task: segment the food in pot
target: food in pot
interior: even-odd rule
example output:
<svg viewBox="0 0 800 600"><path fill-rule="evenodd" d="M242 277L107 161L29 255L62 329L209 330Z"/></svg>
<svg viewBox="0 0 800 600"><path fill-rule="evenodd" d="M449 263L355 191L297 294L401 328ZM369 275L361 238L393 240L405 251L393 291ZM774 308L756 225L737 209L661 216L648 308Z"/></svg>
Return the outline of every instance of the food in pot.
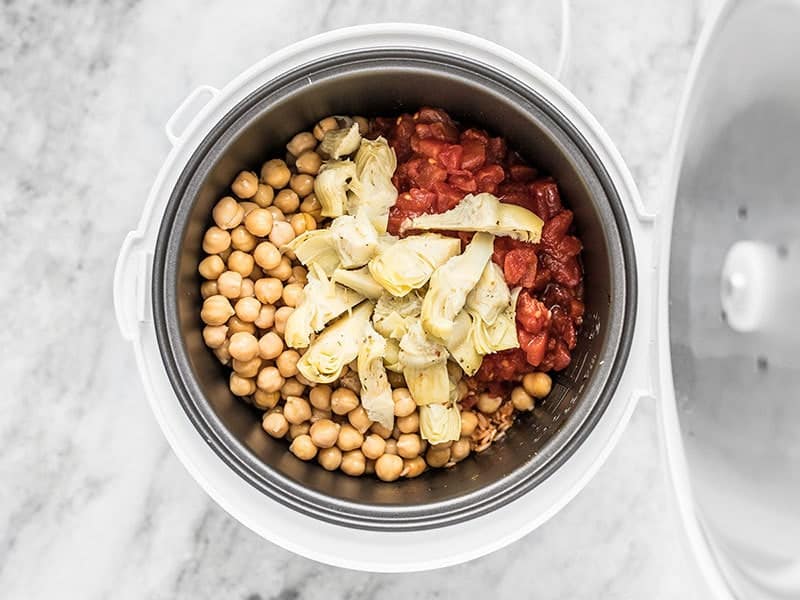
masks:
<svg viewBox="0 0 800 600"><path fill-rule="evenodd" d="M572 213L562 207L556 182L529 166L500 139L478 129L458 126L443 110L424 108L395 118L328 117L288 141L286 159L269 159L257 172L242 171L210 213L213 223L203 236L204 257L200 265L204 341L222 363L231 366L230 391L264 412L262 427L268 435L289 440L289 451L302 460L316 460L323 468L357 476L373 472L383 482L419 476L428 468L449 467L501 439L519 411L529 411L552 390L551 372L568 366L584 313L580 241L571 233Z"/></svg>

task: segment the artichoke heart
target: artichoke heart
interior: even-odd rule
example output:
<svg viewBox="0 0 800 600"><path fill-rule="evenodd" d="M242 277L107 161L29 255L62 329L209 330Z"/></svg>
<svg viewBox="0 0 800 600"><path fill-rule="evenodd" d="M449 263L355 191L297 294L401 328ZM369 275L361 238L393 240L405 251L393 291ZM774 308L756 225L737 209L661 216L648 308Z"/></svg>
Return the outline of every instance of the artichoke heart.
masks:
<svg viewBox="0 0 800 600"><path fill-rule="evenodd" d="M281 250L291 250L300 262L309 267L314 264L322 268L326 275L330 276L340 266L340 259L334 243L334 237L329 229L320 229L307 231L295 238Z"/></svg>
<svg viewBox="0 0 800 600"><path fill-rule="evenodd" d="M354 268L366 265L376 252L378 248L378 240L377 233L366 214L362 211L355 216L345 215L335 218L329 228L333 237L334 243L343 268Z"/></svg>
<svg viewBox="0 0 800 600"><path fill-rule="evenodd" d="M461 310L454 320L454 325L450 337L448 338L446 346L451 356L468 376L473 376L481 366L483 358L483 354L477 351L472 339L473 321L473 317L465 310Z"/></svg>
<svg viewBox="0 0 800 600"><path fill-rule="evenodd" d="M471 344L477 352L484 355L519 347L516 323L516 304L521 288L516 288L510 295L509 301L502 312L492 324L486 323L477 313L473 313L473 323L470 334Z"/></svg>
<svg viewBox="0 0 800 600"><path fill-rule="evenodd" d="M433 404L420 407L420 431L421 437L433 445L450 441L455 441L460 438L461 424L461 420L460 411L455 404Z"/></svg>
<svg viewBox="0 0 800 600"><path fill-rule="evenodd" d="M357 177L351 182L348 200L348 210L352 215L359 211L364 211L377 231L382 233L387 230L389 210L395 203L398 193L392 182L392 177L397 165L396 157L394 151L383 137L379 137L375 140L363 139L355 157L355 161Z"/></svg>
<svg viewBox="0 0 800 600"><path fill-rule="evenodd" d="M454 319L464 306L468 295L478 283L493 252L494 235L480 232L474 235L472 240L462 254L451 258L433 273L428 291L423 301L421 315L423 328L433 336L443 340L449 339L454 323Z"/></svg>
<svg viewBox="0 0 800 600"><path fill-rule="evenodd" d="M356 176L356 167L352 161L341 161L335 160L324 163L314 182L314 192L321 205L321 215L328 217L337 217L344 214L347 201L347 192L352 181Z"/></svg>
<svg viewBox="0 0 800 600"><path fill-rule="evenodd" d="M412 292L400 298L394 296L384 291L376 304L373 316L373 322L377 331L385 337L398 340L402 339L411 323L418 319L421 312L422 300L418 293Z"/></svg>
<svg viewBox="0 0 800 600"><path fill-rule="evenodd" d="M508 203L504 203L490 193L481 193L476 195L468 194L453 208L441 214L425 214L404 220L400 230L424 230L481 231L526 242L539 243L543 222L536 214L522 207Z"/></svg>
<svg viewBox="0 0 800 600"><path fill-rule="evenodd" d="M312 343L297 363L298 370L307 380L318 383L330 383L339 378L345 365L357 358L366 327L373 311L373 304L365 300L349 313L341 317L322 331Z"/></svg>
<svg viewBox="0 0 800 600"><path fill-rule="evenodd" d="M399 341L391 338L384 338L386 344L385 353L383 359L385 368L396 373L403 373L403 365L401 364L399 359L400 351Z"/></svg>
<svg viewBox="0 0 800 600"><path fill-rule="evenodd" d="M414 289L418 289L427 283L435 269L460 252L460 239L434 234L422 234L401 239L390 246L389 250L383 250L368 263L370 272L375 280L394 296L404 296Z"/></svg>
<svg viewBox="0 0 800 600"><path fill-rule="evenodd" d="M449 378L447 370L447 352L444 346L427 336L421 326L420 322L416 319L410 326L400 342L399 362L403 365L403 372L409 392L419 406L435 403L447 402L449 396Z"/></svg>
<svg viewBox="0 0 800 600"><path fill-rule="evenodd" d="M392 429L394 422L394 406L391 387L389 383L383 361L383 357L386 353L386 340L367 322L364 339L358 353L357 362L358 373L361 384L361 403L371 420L379 423L388 429Z"/></svg>
<svg viewBox="0 0 800 600"><path fill-rule="evenodd" d="M358 150L361 140L361 136L359 132L359 127L357 123L353 123L348 127L330 130L325 133L322 140L319 145L318 152L324 156L333 159L337 159L349 155Z"/></svg>
<svg viewBox="0 0 800 600"><path fill-rule="evenodd" d="M303 298L287 320L284 335L285 341L288 346L294 348L304 348L309 346L311 335L323 329L328 322L358 304L364 298L357 292L328 280L322 267L315 263L309 265L308 281L303 290Z"/></svg>
<svg viewBox="0 0 800 600"><path fill-rule="evenodd" d="M511 299L511 293L505 280L503 271L494 261L488 261L481 276L473 290L467 295L465 307L473 313L477 315L487 324L493 324L498 317L508 306Z"/></svg>
<svg viewBox="0 0 800 600"><path fill-rule="evenodd" d="M341 268L337 268L332 275L332 281L345 286L372 300L377 300L384 292L383 287L374 280L371 275L367 266L357 269L348 270Z"/></svg>

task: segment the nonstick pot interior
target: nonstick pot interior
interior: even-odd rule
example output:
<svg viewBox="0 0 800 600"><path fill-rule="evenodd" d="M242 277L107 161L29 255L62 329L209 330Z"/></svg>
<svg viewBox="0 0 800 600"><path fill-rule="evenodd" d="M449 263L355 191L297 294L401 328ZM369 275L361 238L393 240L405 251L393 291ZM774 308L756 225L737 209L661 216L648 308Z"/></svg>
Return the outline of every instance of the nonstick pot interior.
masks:
<svg viewBox="0 0 800 600"><path fill-rule="evenodd" d="M267 83L237 105L211 131L188 162L172 194L160 230L153 269L153 307L160 352L177 397L199 431L222 460L251 485L299 511L332 522L370 529L414 529L435 527L472 518L529 491L558 468L590 432L612 396L628 354L635 310L635 272L631 237L617 193L589 145L557 109L525 85L466 58L404 49L388 49L322 59ZM297 459L288 452L287 443L269 438L260 428L260 412L229 393L227 372L203 344L197 264L202 257L201 242L214 202L228 192L230 182L241 169L258 170L263 160L284 155L286 143L296 132L309 129L319 118L330 114L395 115L424 105L439 106L464 123L475 124L503 137L532 164L555 176L566 204L575 212L576 229L583 242L587 315L570 368L556 375L552 394L531 413L524 415L499 443L449 469L430 471L415 479L383 483L371 477L352 478Z"/></svg>

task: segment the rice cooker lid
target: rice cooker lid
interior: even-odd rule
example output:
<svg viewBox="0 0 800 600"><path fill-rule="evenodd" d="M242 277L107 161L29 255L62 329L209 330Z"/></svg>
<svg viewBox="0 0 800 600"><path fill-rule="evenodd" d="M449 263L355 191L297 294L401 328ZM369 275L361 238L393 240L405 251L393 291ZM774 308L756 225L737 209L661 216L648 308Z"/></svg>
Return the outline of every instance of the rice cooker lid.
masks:
<svg viewBox="0 0 800 600"><path fill-rule="evenodd" d="M673 178L665 202L666 218L663 224L662 283L668 295L661 306L664 338L660 342L671 356L671 382L663 372L664 391L674 384L674 402L664 402L667 446L679 495L691 489L691 498L682 498L687 526L699 533L697 545L736 597L800 598L800 355L800 327L794 314L800 302L800 210L796 142L800 135L800 70L784 68L795 55L800 24L800 3L776 0L758 3L725 3L709 21L696 55L673 150Z"/></svg>

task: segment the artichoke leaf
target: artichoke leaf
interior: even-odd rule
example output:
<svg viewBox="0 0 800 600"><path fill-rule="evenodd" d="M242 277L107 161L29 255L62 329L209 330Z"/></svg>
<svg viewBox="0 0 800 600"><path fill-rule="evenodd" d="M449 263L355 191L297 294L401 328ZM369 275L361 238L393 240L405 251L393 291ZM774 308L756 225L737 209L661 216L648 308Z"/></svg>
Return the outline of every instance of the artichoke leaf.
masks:
<svg viewBox="0 0 800 600"><path fill-rule="evenodd" d="M493 324L497 318L508 306L511 299L511 293L505 280L503 271L494 261L488 261L482 274L475 287L467 296L465 306L471 312L477 315L487 324Z"/></svg>
<svg viewBox="0 0 800 600"><path fill-rule="evenodd" d="M427 283L435 269L460 252L460 239L434 234L422 234L401 239L389 246L386 250L382 248L380 253L369 262L369 270L374 279L394 296L402 297L412 290L420 288Z"/></svg>
<svg viewBox="0 0 800 600"><path fill-rule="evenodd" d="M401 226L402 232L409 229L418 230L481 231L526 242L539 243L543 222L536 214L522 207L513 204L501 202L497 197L489 193L481 193L476 195L468 194L453 208L441 214L424 214L405 220Z"/></svg>
<svg viewBox="0 0 800 600"><path fill-rule="evenodd" d="M330 130L325 133L322 140L319 145L318 152L324 156L333 159L338 159L344 156L349 155L358 150L362 138L359 132L359 127L357 123L353 123L348 127Z"/></svg>
<svg viewBox="0 0 800 600"><path fill-rule="evenodd" d="M470 341L476 352L484 355L518 347L519 345L516 323L516 304L521 288L516 288L511 294L509 301L504 310L493 323L489 324L482 320L477 314L473 314L473 323L470 334Z"/></svg>
<svg viewBox="0 0 800 600"><path fill-rule="evenodd" d="M321 215L328 217L337 217L344 214L347 201L347 192L353 180L356 176L356 166L351 160L344 161L332 160L323 164L314 182L314 192L321 205Z"/></svg>
<svg viewBox="0 0 800 600"><path fill-rule="evenodd" d="M383 287L374 280L371 275L367 266L357 269L348 270L341 268L337 268L332 275L332 281L347 287L372 300L377 300L381 295L385 293Z"/></svg>
<svg viewBox="0 0 800 600"><path fill-rule="evenodd" d="M386 352L386 340L367 322L363 343L359 350L357 360L357 368L361 386L361 403L370 419L391 430L394 423L394 406L391 387L389 383L383 361L383 357Z"/></svg>
<svg viewBox="0 0 800 600"><path fill-rule="evenodd" d="M446 346L451 356L468 376L473 376L481 366L483 358L483 354L478 352L473 342L472 334L473 326L473 318L467 310L461 310L454 320L454 325Z"/></svg>
<svg viewBox="0 0 800 600"><path fill-rule="evenodd" d="M400 342L399 362L403 365L403 373L409 390L417 405L423 405L447 401L449 397L449 378L447 370L447 349L425 333L419 320L414 320Z"/></svg>
<svg viewBox="0 0 800 600"><path fill-rule="evenodd" d="M343 268L355 268L365 266L378 250L378 238L377 233L366 214L362 211L355 216L345 215L335 218L330 225L330 231Z"/></svg>
<svg viewBox="0 0 800 600"><path fill-rule="evenodd" d="M389 209L395 204L398 193L392 182L392 177L397 165L396 157L394 151L383 137L379 137L375 140L363 139L355 157L355 161L357 177L351 182L348 198L348 212L354 214L363 210L379 234L387 231Z"/></svg>
<svg viewBox="0 0 800 600"><path fill-rule="evenodd" d="M422 324L425 330L432 335L443 340L449 339L454 323L454 319L464 306L468 295L478 283L493 252L494 235L478 232L473 237L463 253L450 259L433 273L428 291L423 301L421 314Z"/></svg>
<svg viewBox="0 0 800 600"><path fill-rule="evenodd" d="M421 437L433 445L450 441L455 441L460 438L461 426L461 414L456 404L433 404L420 407L420 431Z"/></svg>
<svg viewBox="0 0 800 600"><path fill-rule="evenodd" d="M386 369L398 373L403 373L403 366L400 362L399 358L400 350L399 341L391 338L384 338L386 345L383 361Z"/></svg>
<svg viewBox="0 0 800 600"><path fill-rule="evenodd" d="M385 337L400 340L406 333L410 324L420 316L422 304L422 298L414 291L402 297L396 297L387 292L383 292L376 304L373 316L373 322L376 330Z"/></svg>
<svg viewBox="0 0 800 600"><path fill-rule="evenodd" d="M355 291L330 281L321 266L312 262L309 267L308 281L303 290L302 300L287 319L284 337L287 346L294 348L303 348L308 347L312 335L323 329L328 322L351 308L363 300L363 296Z"/></svg>
<svg viewBox="0 0 800 600"><path fill-rule="evenodd" d="M365 300L349 313L344 315L325 328L310 345L297 364L298 371L309 381L323 384L330 383L339 378L345 365L357 358L366 327L373 311L373 304Z"/></svg>
<svg viewBox="0 0 800 600"><path fill-rule="evenodd" d="M305 232L292 240L289 244L281 248L281 250L290 250L294 252L296 258L303 264L307 266L314 264L319 265L328 277L340 266L340 259L334 243L333 235L329 229L320 229Z"/></svg>

